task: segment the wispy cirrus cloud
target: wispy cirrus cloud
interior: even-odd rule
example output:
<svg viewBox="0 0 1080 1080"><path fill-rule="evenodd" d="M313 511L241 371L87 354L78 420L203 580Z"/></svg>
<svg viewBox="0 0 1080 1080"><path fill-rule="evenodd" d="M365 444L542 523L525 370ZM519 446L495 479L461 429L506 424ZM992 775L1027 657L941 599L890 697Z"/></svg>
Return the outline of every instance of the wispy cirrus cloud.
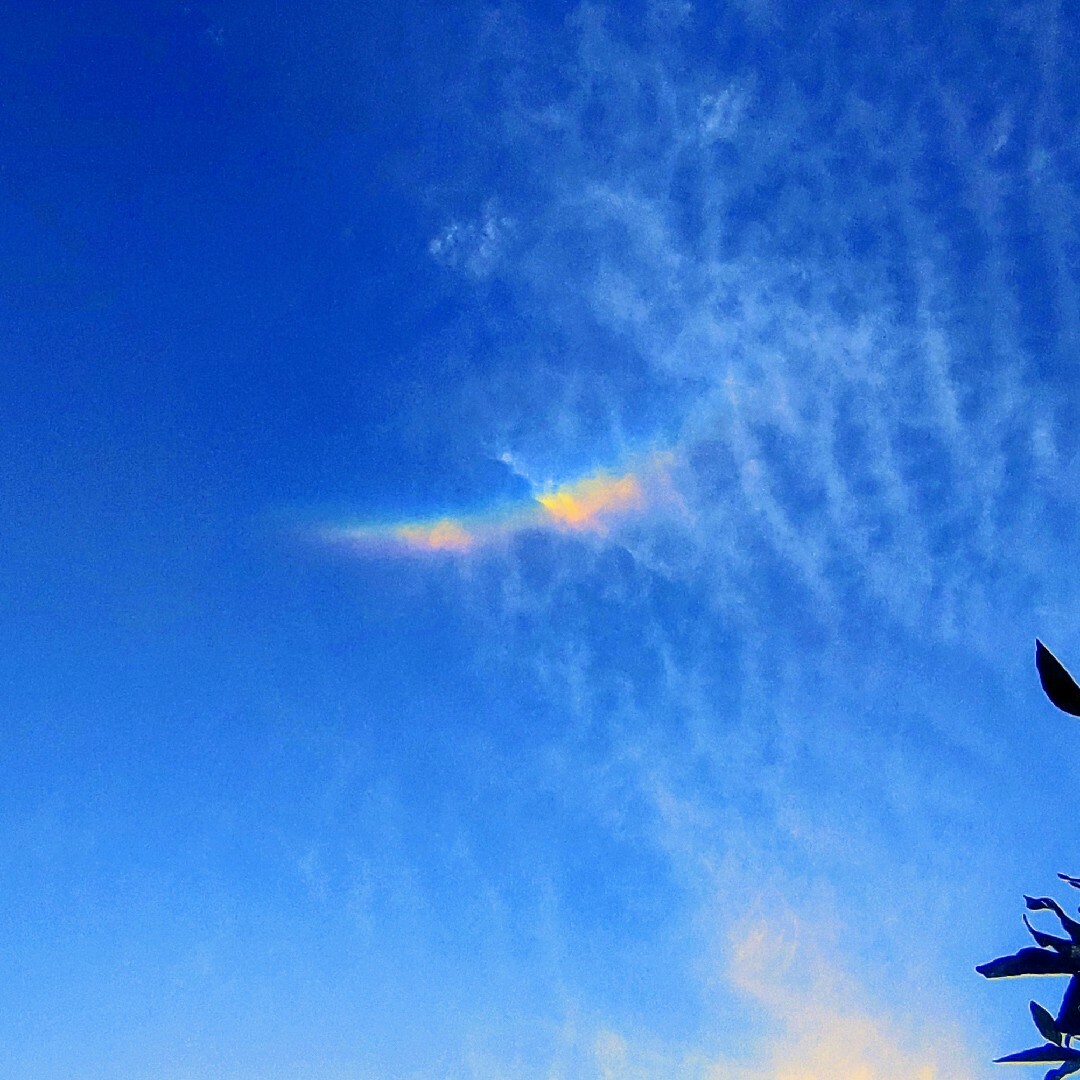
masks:
<svg viewBox="0 0 1080 1080"><path fill-rule="evenodd" d="M958 830L979 817L977 803L964 800L963 770L996 772L1002 736L976 714L949 732L933 693L897 687L899 656L934 668L922 650L931 642L978 670L1025 638L1030 619L1064 620L1077 586L1044 569L1070 556L1062 525L1077 518L1077 496L1053 470L1077 453L1075 433L1062 422L1053 365L1068 363L1069 317L1080 283L1060 259L1078 223L1038 172L1047 167L1062 186L1077 152L1061 113L1060 19L1027 23L1020 48L1041 67L1014 58L990 80L985 55L998 55L1018 31L992 19L976 27L953 21L944 37L888 12L818 11L799 24L774 8L762 22L730 14L629 26L614 9L585 5L559 40L557 88L528 93L529 50L514 53L523 70L509 87L501 119L506 143L537 165L503 281L521 307L559 327L585 327L617 361L603 366L537 349L545 373L603 386L602 404L581 423L583 394L530 395L530 368L506 372L499 433L528 457L577 453L561 433L617 446L631 427L661 430L677 451L685 517L641 521L612 539L636 561L618 577L620 602L608 615L635 625L653 682L624 668L566 613L591 580L608 591L615 559L601 555L536 576L515 566L531 553L514 551L495 569L507 611L564 628L559 640L530 637L541 679L565 721L559 753L569 775L605 730L612 741L595 762L596 812L621 822L655 802L657 774L685 807L739 836L756 857L728 875L759 873L770 852L779 881L792 879L808 852L824 877L832 860L880 880L873 853L889 827L917 835L937 819ZM662 842L686 871L718 855L702 836ZM724 31L759 41L753 64L724 48ZM695 596L674 612L659 583ZM695 637L679 619L687 609L702 623Z"/></svg>
<svg viewBox="0 0 1080 1080"><path fill-rule="evenodd" d="M429 243L428 250L432 257L447 267L461 270L477 279L485 278L497 271L506 256L506 249L515 232L515 221L501 211L495 201L490 200L477 220L451 221Z"/></svg>
<svg viewBox="0 0 1080 1080"><path fill-rule="evenodd" d="M703 34L702 15L647 24L645 46L602 5L586 5L572 19L559 70L563 91L540 107L519 88L528 84L528 58L501 117L510 144L543 166L533 179L544 200L513 216L523 224L503 279L532 310L597 326L632 357L624 384L607 369L607 410L593 424L593 439L618 442L628 422L661 427L690 465L700 540L735 529L742 551L762 544L793 579L820 601L855 589L910 629L927 623L945 639L973 630L987 615L989 589L1029 590L1033 523L1062 493L1046 472L1073 436L1060 428L1033 348L1035 281L1008 268L1020 256L1014 213L1018 196L1029 198L1028 223L1042 231L1056 221L1044 251L1054 266L1077 225L1061 213L1031 165L1062 170L1066 154L1052 79L1022 90L1041 102L1032 115L1018 113L1015 84L983 89L976 108L968 86L945 75L944 53L970 58L1001 43L991 24L946 42L922 36L903 21L870 14L821 15L813 49L777 13L770 16L788 51L724 78L724 59L694 57L686 18ZM520 446L543 440L559 454L560 407L554 403L508 421ZM1052 284L1062 333L1050 347L1065 348L1069 312L1080 294L1074 273L1061 271ZM869 56L902 57L932 74L914 86L888 65L871 78ZM821 58L822 41L836 71L811 92L799 82ZM1041 57L1061 33L1028 26L1030 46ZM863 51L845 48L850 33L873 43ZM761 586L736 574L746 595ZM726 552L712 549L707 558L718 567Z"/></svg>
<svg viewBox="0 0 1080 1080"><path fill-rule="evenodd" d="M579 460L626 461L642 441L674 447L669 474L679 512L663 513L632 467L535 493L522 518L401 523L369 537L405 550L467 550L464 591L492 658L511 654L531 708L520 784L553 792L571 834L586 823L635 840L641 860L661 855L675 922L701 952L719 935L730 951L707 972L683 956L665 961L686 983L707 1038L665 1038L662 1017L635 1027L597 990L547 1072L557 1075L948 1079L970 1076L986 1042L974 1022L970 1048L948 1023L927 1028L909 1013L955 1014L966 1008L970 959L950 953L959 906L982 901L997 858L1033 831L1048 846L1052 813L1023 804L1009 680L1024 662L1033 620L1070 632L1079 589L1069 575L1079 502L1067 474L1079 446L1065 415L1077 397L1055 369L1069 362L1080 280L1068 257L1077 237L1076 203L1067 201L1078 156L1061 87L1064 25L1051 3L1017 24L994 17L974 25L952 8L941 31L915 25L904 7L821 9L798 19L769 4L695 15L680 5L650 4L640 23L599 5L583 5L558 32L523 29L487 40L511 72L492 128L527 180L475 198L514 222L513 243L480 273L441 246L457 244L457 218L436 235L432 256L501 293L487 366L463 394L484 383L493 441L560 476L589 476ZM773 894L827 893L832 904L792 903L792 916L764 922L704 913L765 889ZM566 996L582 979L570 916L551 922ZM712 981L756 1020L753 1038L701 1002ZM872 995L842 971L881 969L909 977ZM806 929L823 912L840 929L826 941ZM872 929L845 913L892 905ZM931 990L911 977L937 964L944 973ZM483 249L488 227L475 224L469 236ZM989 916L973 915L969 943Z"/></svg>
<svg viewBox="0 0 1080 1080"><path fill-rule="evenodd" d="M972 1066L973 1055L959 1024L909 1006L904 1012L891 1012L875 1002L874 991L842 969L835 959L836 947L818 925L811 932L795 917L781 912L746 919L733 926L727 979L741 993L761 1007L771 1019L774 1035L752 1051L753 1065L717 1065L711 1080L967 1080L977 1075Z"/></svg>
<svg viewBox="0 0 1080 1080"><path fill-rule="evenodd" d="M973 1080L972 1054L959 1025L937 1016L930 1018L915 1009L893 1014L875 1002L872 991L844 971L829 954L818 952L813 939L821 933L807 933L796 918L775 914L771 917L742 920L734 928L724 979L760 1012L737 1054L718 1056L698 1047L657 1049L609 1029L598 1032L593 1047L598 1074L616 1080L653 1080L665 1076L717 1080Z"/></svg>
<svg viewBox="0 0 1080 1080"><path fill-rule="evenodd" d="M806 926L792 914L781 910L748 916L720 929L729 938L716 973L748 1006L738 1037L720 1039L706 1026L699 1039L682 1041L660 1040L647 1026L619 1027L573 1004L546 1049L547 1060L514 1063L515 1074L526 1080L534 1076L599 1077L610 1080L972 1080L982 1073L972 1065L973 1053L959 1021L925 1009L926 1001L884 1006L875 990L855 977L835 959L836 944L827 940L839 927ZM473 1080L487 1080L510 1075L496 1056L475 1051L465 1074Z"/></svg>

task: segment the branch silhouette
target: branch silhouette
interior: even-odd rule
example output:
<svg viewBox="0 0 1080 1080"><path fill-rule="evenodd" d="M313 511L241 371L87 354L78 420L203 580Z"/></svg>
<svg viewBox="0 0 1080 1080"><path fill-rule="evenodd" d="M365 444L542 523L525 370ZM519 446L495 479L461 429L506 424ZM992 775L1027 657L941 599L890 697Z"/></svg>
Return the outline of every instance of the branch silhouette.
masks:
<svg viewBox="0 0 1080 1080"><path fill-rule="evenodd" d="M1058 1080L1080 1071L1080 1051L1070 1045L1073 1038L1080 1035L1080 922L1068 915L1054 898L1024 896L1026 906L1029 911L1051 911L1069 937L1061 937L1035 929L1025 913L1022 921L1037 944L975 967L976 971L989 979L1034 975L1070 975L1060 1008L1056 1016L1034 1000L1030 1004L1032 1019L1045 1044L996 1059L996 1063L1059 1063L1045 1074L1044 1080ZM1060 661L1040 640L1036 639L1036 666L1044 692L1054 706L1072 716L1080 716L1080 687ZM1080 877L1058 874L1065 884L1080 889Z"/></svg>

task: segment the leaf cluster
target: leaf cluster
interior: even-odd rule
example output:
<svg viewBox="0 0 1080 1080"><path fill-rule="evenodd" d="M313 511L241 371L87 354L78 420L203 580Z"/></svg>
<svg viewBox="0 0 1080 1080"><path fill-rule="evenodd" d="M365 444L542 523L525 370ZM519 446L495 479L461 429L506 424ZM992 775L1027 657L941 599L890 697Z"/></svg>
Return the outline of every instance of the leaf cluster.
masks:
<svg viewBox="0 0 1080 1080"><path fill-rule="evenodd" d="M976 967L976 971L990 979L1037 975L1069 975L1069 982L1056 1016L1035 1000L1030 1003L1032 1018L1041 1036L1046 1040L1044 1044L996 1059L1000 1063L1058 1063L1058 1067L1047 1071L1043 1080L1059 1080L1071 1074L1080 1072L1080 1050L1071 1046L1072 1039L1080 1034L1080 922L1068 915L1053 898L1024 896L1029 911L1050 911L1056 916L1066 936L1059 936L1036 929L1024 913L1024 923L1036 944ZM1036 666L1043 690L1053 705L1071 715L1080 716L1080 687L1067 670L1048 648L1036 639ZM1080 877L1058 874L1059 878L1072 887L1080 889Z"/></svg>
<svg viewBox="0 0 1080 1080"><path fill-rule="evenodd" d="M1080 1050L1071 1047L1071 1038L1080 1035L1080 922L1068 915L1053 898L1024 896L1029 911L1051 911L1056 915L1067 937L1036 930L1025 913L1024 922L1036 944L978 966L975 970L989 979L1036 975L1069 975L1070 979L1056 1017L1036 1001L1030 1003L1032 1018L1046 1044L997 1059L1000 1063L1025 1063L1058 1062L1061 1066L1046 1073L1045 1080L1058 1080L1080 1070ZM1073 887L1080 888L1080 878L1060 874L1060 878Z"/></svg>

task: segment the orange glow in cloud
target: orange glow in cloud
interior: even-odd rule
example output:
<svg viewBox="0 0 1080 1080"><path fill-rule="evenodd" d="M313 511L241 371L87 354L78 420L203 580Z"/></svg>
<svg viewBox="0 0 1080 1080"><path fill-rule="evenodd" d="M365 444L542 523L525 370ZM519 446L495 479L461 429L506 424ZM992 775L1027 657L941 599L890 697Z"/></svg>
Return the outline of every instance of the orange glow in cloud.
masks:
<svg viewBox="0 0 1080 1080"><path fill-rule="evenodd" d="M602 528L602 518L642 509L646 501L640 481L632 473L616 478L601 473L537 497L537 500L560 525L575 530L596 530Z"/></svg>
<svg viewBox="0 0 1080 1080"><path fill-rule="evenodd" d="M453 519L445 518L430 525L417 524L411 525L403 525L394 530L395 536L407 546L419 550L434 551L465 552L475 545L475 536Z"/></svg>
<svg viewBox="0 0 1080 1080"><path fill-rule="evenodd" d="M759 1049L753 1066L717 1066L709 1079L724 1080L973 1080L972 1056L958 1026L941 1016L939 1002L908 1002L903 1013L892 1014L868 1004L866 989L831 959L815 931L809 932L799 919L788 913L787 918L748 919L734 930L728 978L732 986L764 1007L776 1022L774 1038Z"/></svg>
<svg viewBox="0 0 1080 1080"><path fill-rule="evenodd" d="M670 506L681 502L672 486L668 472L673 460L671 453L656 453L640 462L637 469L616 475L601 471L535 495L530 500L486 513L377 525L329 526L318 531L321 539L367 554L461 555L486 547L528 530L551 530L603 534L618 520L666 504Z"/></svg>
<svg viewBox="0 0 1080 1080"><path fill-rule="evenodd" d="M765 1034L752 1040L742 1039L738 1058L717 1055L716 1050L694 1042L661 1044L645 1025L620 1031L603 1024L572 1036L559 1051L560 1064L575 1051L589 1063L580 1072L604 1080L795 1080L973 1080L986 1071L977 1069L959 1024L943 1015L940 1001L915 991L890 1010L872 1003L874 989L851 976L834 956L833 936L843 928L808 925L791 913L782 911L765 917L747 918L731 929L724 984L758 1006Z"/></svg>

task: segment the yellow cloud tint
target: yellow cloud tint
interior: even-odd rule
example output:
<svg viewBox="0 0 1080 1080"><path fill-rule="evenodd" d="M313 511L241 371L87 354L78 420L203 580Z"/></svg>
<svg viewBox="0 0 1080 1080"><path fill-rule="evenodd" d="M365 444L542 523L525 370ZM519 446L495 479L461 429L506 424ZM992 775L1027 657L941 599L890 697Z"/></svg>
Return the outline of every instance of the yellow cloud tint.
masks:
<svg viewBox="0 0 1080 1080"><path fill-rule="evenodd" d="M754 1039L736 1037L737 1055L721 1054L700 1044L662 1044L647 1030L616 1030L602 1023L574 1033L582 1064L581 1073L605 1080L906 1080L972 1080L987 1073L972 1066L973 1057L957 1024L950 1023L930 995L906 994L899 1011L872 1003L876 987L864 986L833 959L832 939L842 939L841 927L825 928L817 920L810 926L789 913L743 920L731 930L722 984L757 1007ZM733 1036L726 1027L720 1041L729 1044ZM569 1047L562 1048L560 1060L572 1058Z"/></svg>
<svg viewBox="0 0 1080 1080"><path fill-rule="evenodd" d="M739 925L733 936L728 979L735 989L764 1007L777 1023L776 1033L754 1056L758 1061L752 1066L717 1065L707 1074L710 1080L972 1080L976 1075L958 1027L943 1020L931 1004L910 1001L911 1015L893 1015L865 1003L866 991L820 951L816 941L793 915L782 919L756 919Z"/></svg>
<svg viewBox="0 0 1080 1080"><path fill-rule="evenodd" d="M323 540L371 555L430 554L463 554L490 546L526 530L545 529L603 534L621 518L665 506L669 508L683 506L669 475L674 456L669 453L655 453L639 461L635 469L615 476L602 470L570 483L554 487L516 504L503 506L485 513L382 524L363 524L323 527L318 534Z"/></svg>
<svg viewBox="0 0 1080 1080"><path fill-rule="evenodd" d="M569 485L563 486L549 493L537 496L537 500L559 525L576 530L595 530L603 527L604 517L642 509L645 502L644 493L640 482L634 474L615 477L600 473Z"/></svg>
<svg viewBox="0 0 1080 1080"><path fill-rule="evenodd" d="M403 525L394 530L394 535L408 547L424 551L444 551L465 552L475 545L475 536L464 528L460 523L448 517L429 525L419 524Z"/></svg>

